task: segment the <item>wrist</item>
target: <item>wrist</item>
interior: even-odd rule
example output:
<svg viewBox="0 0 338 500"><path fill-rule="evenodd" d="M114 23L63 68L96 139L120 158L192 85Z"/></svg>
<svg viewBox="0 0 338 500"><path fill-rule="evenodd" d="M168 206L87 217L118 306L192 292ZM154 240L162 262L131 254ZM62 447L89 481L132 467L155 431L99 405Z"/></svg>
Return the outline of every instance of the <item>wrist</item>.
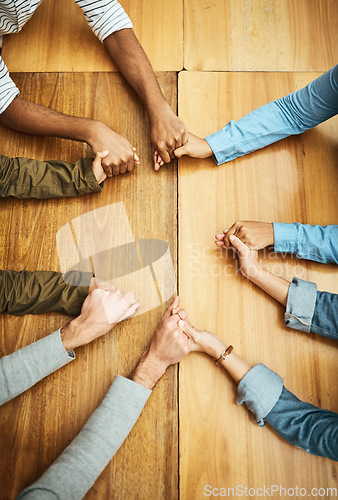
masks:
<svg viewBox="0 0 338 500"><path fill-rule="evenodd" d="M257 264L248 266L249 267L245 269L245 272L243 269L243 275L248 279L253 282L257 281L255 280L260 280L262 276L264 270L261 265L257 262Z"/></svg>
<svg viewBox="0 0 338 500"><path fill-rule="evenodd" d="M82 140L88 144L94 151L95 145L101 140L103 133L104 135L104 130L107 126L105 123L98 120L86 119L86 121L83 125L82 134L83 138Z"/></svg>
<svg viewBox="0 0 338 500"><path fill-rule="evenodd" d="M79 340L80 336L79 334L80 330L80 323L78 319L79 318L75 318L66 325L60 331L60 335L62 343L66 351L69 352L82 345Z"/></svg>
<svg viewBox="0 0 338 500"><path fill-rule="evenodd" d="M218 339L216 339L218 340L211 345L210 345L207 351L206 352L207 354L215 359L218 359L227 347L225 344Z"/></svg>
<svg viewBox="0 0 338 500"><path fill-rule="evenodd" d="M154 98L152 98L150 102L145 104L149 117L151 123L152 122L158 120L159 118L163 119L163 115L167 114L168 113L173 113L172 109L171 108L160 91L160 95Z"/></svg>
<svg viewBox="0 0 338 500"><path fill-rule="evenodd" d="M158 381L164 374L168 366L167 364L162 361L154 354L148 349L143 354L140 359L138 364L133 372L130 376L130 379L139 384L151 389L155 386Z"/></svg>

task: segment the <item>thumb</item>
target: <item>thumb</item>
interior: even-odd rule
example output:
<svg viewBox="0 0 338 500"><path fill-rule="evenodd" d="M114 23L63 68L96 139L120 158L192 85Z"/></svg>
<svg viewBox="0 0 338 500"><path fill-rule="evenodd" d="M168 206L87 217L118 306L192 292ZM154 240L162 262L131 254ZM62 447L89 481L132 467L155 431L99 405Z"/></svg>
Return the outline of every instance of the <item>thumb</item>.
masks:
<svg viewBox="0 0 338 500"><path fill-rule="evenodd" d="M180 300L179 296L176 296L172 303L172 304L169 305L164 314L164 318L167 318L172 315L173 311L179 307Z"/></svg>
<svg viewBox="0 0 338 500"><path fill-rule="evenodd" d="M94 160L97 160L106 158L109 153L108 150L104 150L101 152L102 151L98 151L95 155Z"/></svg>
<svg viewBox="0 0 338 500"><path fill-rule="evenodd" d="M181 319L178 323L178 325L182 330L189 338L195 342L197 342L198 333L194 327L193 327L188 323L182 320Z"/></svg>
<svg viewBox="0 0 338 500"><path fill-rule="evenodd" d="M174 154L176 158L179 158L184 155L188 154L187 150L187 142L186 144L180 147L175 150L174 149Z"/></svg>
<svg viewBox="0 0 338 500"><path fill-rule="evenodd" d="M229 238L230 241L233 246L239 251L240 255L244 255L244 252L248 250L250 251L250 250L240 239L233 235L230 235Z"/></svg>

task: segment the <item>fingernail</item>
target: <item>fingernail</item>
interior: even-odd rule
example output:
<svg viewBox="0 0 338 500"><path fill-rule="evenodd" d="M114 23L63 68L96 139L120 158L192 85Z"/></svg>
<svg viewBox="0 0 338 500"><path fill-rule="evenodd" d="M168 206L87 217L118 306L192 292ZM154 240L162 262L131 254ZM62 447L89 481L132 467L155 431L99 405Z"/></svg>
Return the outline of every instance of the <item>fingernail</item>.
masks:
<svg viewBox="0 0 338 500"><path fill-rule="evenodd" d="M103 155L107 155L109 153L108 150L103 150L102 153Z"/></svg>
<svg viewBox="0 0 338 500"><path fill-rule="evenodd" d="M234 241L235 240L235 236L234 235L230 235L229 239L231 240L229 241Z"/></svg>
<svg viewBox="0 0 338 500"><path fill-rule="evenodd" d="M185 326L185 322L183 320L179 320L178 325L178 326L183 327Z"/></svg>

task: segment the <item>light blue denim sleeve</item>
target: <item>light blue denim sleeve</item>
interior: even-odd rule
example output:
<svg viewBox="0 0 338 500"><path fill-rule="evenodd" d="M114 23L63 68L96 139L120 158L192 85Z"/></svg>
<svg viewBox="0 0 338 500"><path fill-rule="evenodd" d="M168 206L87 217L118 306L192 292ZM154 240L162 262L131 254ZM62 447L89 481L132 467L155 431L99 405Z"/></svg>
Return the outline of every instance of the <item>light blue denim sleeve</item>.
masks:
<svg viewBox="0 0 338 500"><path fill-rule="evenodd" d="M213 151L215 161L219 165L278 141L290 135L299 134L338 114L338 64L331 69L303 88L257 109L237 121L231 121L221 130L205 138Z"/></svg>
<svg viewBox="0 0 338 500"><path fill-rule="evenodd" d="M266 416L265 421L283 438L293 445L306 451L311 454L325 457L338 461L338 415L328 410L320 409L310 403L302 402L293 394L284 387L282 392L278 401L268 415Z"/></svg>
<svg viewBox="0 0 338 500"><path fill-rule="evenodd" d="M298 278L294 277L289 287L286 307L285 320L285 326L305 332L312 332L329 338L338 339L338 295L333 293L317 291L317 284L302 280Z"/></svg>
<svg viewBox="0 0 338 500"><path fill-rule="evenodd" d="M266 416L272 409L278 400L282 391L283 385L283 381L280 376L262 364L257 364L243 377L238 386L238 395L236 401L238 405L245 403L247 407L254 415L255 422L260 426L264 426L264 419Z"/></svg>
<svg viewBox="0 0 338 500"><path fill-rule="evenodd" d="M287 223L273 223L274 233L274 250L277 252L286 252L296 254L297 257L322 263L334 263L338 264L338 225L321 226L317 225L313 226L308 224L304 225L299 223L285 224Z"/></svg>

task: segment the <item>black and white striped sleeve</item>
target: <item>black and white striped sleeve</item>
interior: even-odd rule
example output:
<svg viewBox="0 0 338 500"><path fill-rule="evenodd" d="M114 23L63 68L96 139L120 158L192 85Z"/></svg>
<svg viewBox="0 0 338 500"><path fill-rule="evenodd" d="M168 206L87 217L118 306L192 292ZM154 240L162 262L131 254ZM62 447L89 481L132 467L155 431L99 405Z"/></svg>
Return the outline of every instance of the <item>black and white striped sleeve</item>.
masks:
<svg viewBox="0 0 338 500"><path fill-rule="evenodd" d="M11 103L16 96L20 93L19 90L9 75L8 70L3 60L0 55L0 114L4 112Z"/></svg>
<svg viewBox="0 0 338 500"><path fill-rule="evenodd" d="M95 34L100 40L102 42L111 34L122 29L128 28L132 28L133 26L131 21L122 7L117 0L74 0L82 10L90 26Z"/></svg>

